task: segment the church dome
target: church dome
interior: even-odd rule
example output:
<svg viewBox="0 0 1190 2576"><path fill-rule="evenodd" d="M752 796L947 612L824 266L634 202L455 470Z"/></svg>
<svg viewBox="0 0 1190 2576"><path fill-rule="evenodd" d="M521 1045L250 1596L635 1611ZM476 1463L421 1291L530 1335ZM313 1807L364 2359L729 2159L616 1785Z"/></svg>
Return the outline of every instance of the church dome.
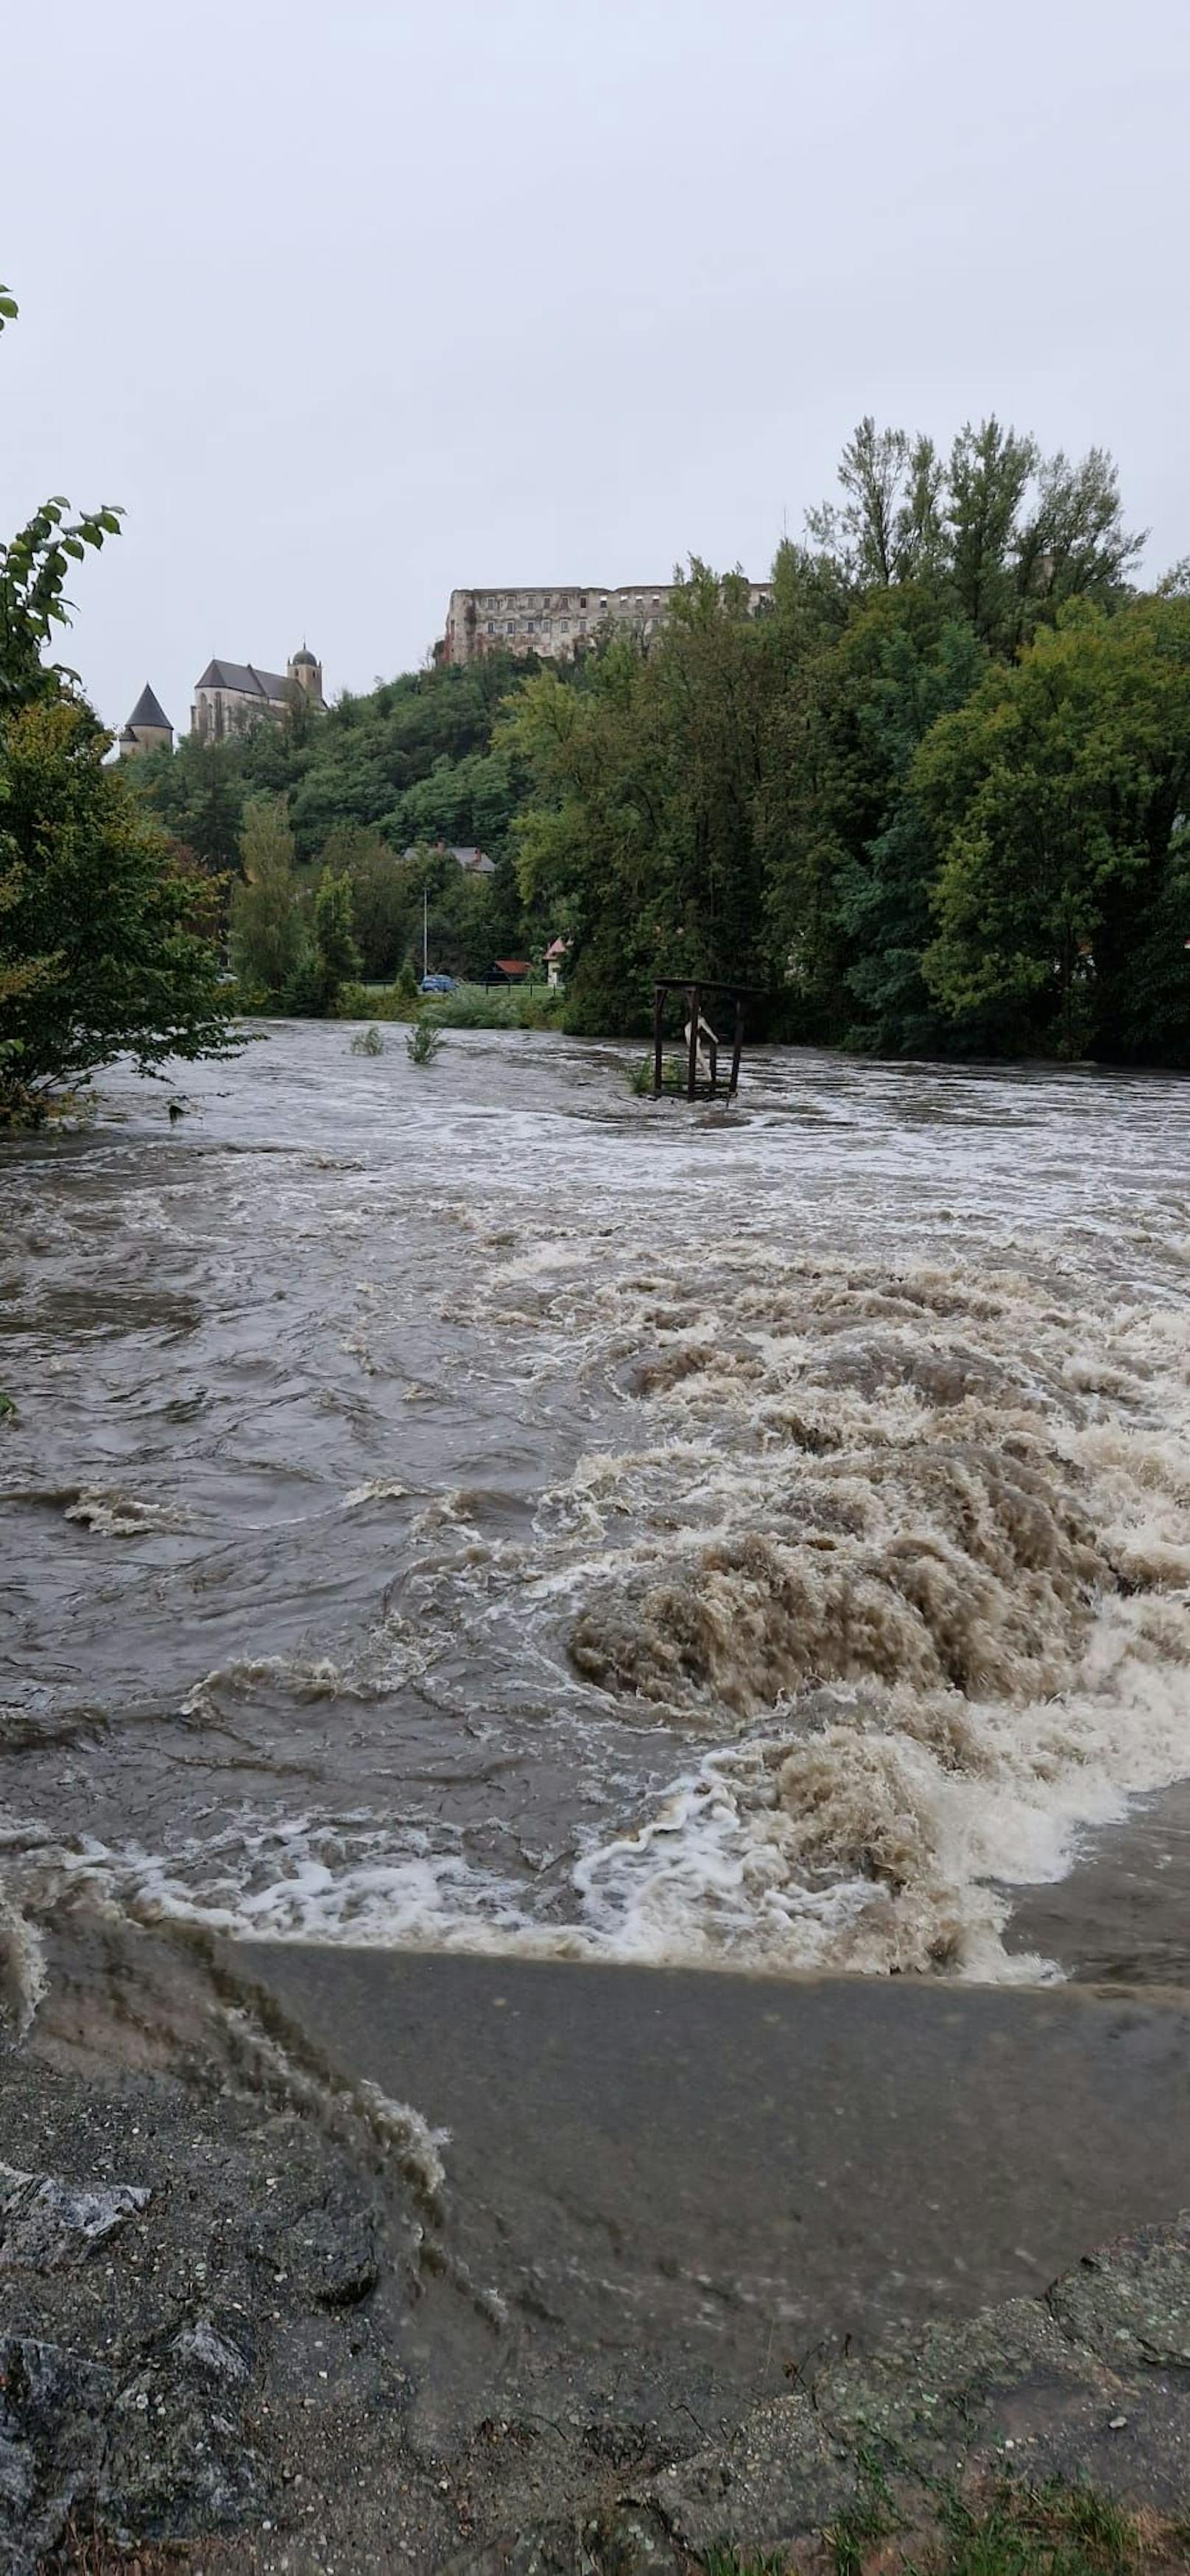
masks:
<svg viewBox="0 0 1190 2576"><path fill-rule="evenodd" d="M293 656L292 667L296 668L302 666L317 668L316 659L305 644L304 644Z"/></svg>

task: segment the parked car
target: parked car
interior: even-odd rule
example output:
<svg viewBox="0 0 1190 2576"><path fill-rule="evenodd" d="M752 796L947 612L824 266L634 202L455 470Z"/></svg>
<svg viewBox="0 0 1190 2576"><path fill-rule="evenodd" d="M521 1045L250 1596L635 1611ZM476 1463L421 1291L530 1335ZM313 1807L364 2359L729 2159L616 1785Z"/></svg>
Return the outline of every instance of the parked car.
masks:
<svg viewBox="0 0 1190 2576"><path fill-rule="evenodd" d="M433 993L451 993L455 988L455 979L449 975L437 973L429 973L420 978L419 990L424 994Z"/></svg>

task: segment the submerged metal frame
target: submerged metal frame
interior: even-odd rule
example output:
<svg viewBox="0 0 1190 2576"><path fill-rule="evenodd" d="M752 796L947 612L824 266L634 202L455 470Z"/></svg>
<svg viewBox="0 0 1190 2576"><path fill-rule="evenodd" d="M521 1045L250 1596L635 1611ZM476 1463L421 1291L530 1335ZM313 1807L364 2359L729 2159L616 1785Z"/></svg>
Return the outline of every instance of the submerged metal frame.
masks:
<svg viewBox="0 0 1190 2576"><path fill-rule="evenodd" d="M730 1101L737 1093L744 1037L745 1002L759 989L707 978L692 979L660 979L654 983L653 1029L654 1064L653 1097L660 1097L664 1088L664 1014L667 995L676 992L686 995L689 1017L689 1029L685 1097L689 1102L699 1097L713 1098L719 1095L718 1066L719 1041L702 1020L702 995L727 996L734 1006L734 1020L731 1067L726 1096ZM709 1080L700 1080L698 1072L700 1028L705 1024L708 1030Z"/></svg>

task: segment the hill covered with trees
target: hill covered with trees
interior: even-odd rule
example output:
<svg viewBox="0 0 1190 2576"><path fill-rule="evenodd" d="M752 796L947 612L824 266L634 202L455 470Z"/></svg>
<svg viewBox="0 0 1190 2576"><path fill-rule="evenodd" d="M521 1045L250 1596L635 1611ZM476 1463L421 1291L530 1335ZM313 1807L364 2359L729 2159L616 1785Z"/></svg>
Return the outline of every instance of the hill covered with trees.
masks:
<svg viewBox="0 0 1190 2576"><path fill-rule="evenodd" d="M745 582L693 560L657 636L606 635L572 668L506 660L419 672L223 746L184 745L138 762L138 792L204 870L235 873L266 820L290 838L287 902L310 918L321 879L347 884L338 915L368 977L389 977L417 956L428 884L433 964L481 975L497 955L570 939L568 1024L595 1034L644 1028L654 975L715 974L765 987L771 1034L887 1053L1044 1054L1190 1064L1190 584L1182 568L1151 594L1133 580L1141 541L1125 529L1114 467L1100 450L1075 464L992 422L962 431L948 450L865 421L843 452L837 497L808 516L806 540L777 550L771 605L751 614ZM470 877L436 843L482 845L496 873Z"/></svg>

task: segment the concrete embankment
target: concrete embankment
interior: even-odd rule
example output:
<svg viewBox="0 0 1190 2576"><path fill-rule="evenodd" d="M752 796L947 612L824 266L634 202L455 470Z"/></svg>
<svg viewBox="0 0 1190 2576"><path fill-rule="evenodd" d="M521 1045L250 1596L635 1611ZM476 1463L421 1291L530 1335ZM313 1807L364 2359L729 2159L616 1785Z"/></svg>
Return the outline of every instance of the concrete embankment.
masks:
<svg viewBox="0 0 1190 2576"><path fill-rule="evenodd" d="M877 2461L906 2503L923 2475L1079 2474L1167 2513L1190 2486L1184 2430L1190 2381L1190 2236L1156 2226L1189 2195L1190 2007L1179 1996L727 1978L481 1958L194 1946L76 1921L52 1943L50 1991L31 2039L4 2052L0 2100L0 2281L3 2287L0 2568L33 2568L70 2528L169 2544L203 2570L682 2565L720 2539L783 2548L845 2507ZM1126 2231L1130 2243L1088 2268L1084 2249Z"/></svg>

